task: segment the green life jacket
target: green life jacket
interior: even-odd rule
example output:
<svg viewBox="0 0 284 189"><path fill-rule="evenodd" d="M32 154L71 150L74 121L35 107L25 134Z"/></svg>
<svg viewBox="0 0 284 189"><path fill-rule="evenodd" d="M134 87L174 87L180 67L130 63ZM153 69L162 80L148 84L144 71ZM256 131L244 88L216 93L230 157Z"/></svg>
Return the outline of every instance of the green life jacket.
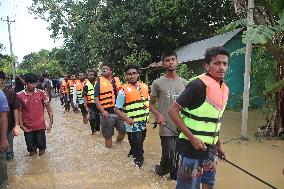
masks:
<svg viewBox="0 0 284 189"><path fill-rule="evenodd" d="M93 84L88 81L86 84L88 88L87 99L87 103L90 104L95 103L94 91L94 87L96 84L96 82L93 86Z"/></svg>
<svg viewBox="0 0 284 189"><path fill-rule="evenodd" d="M219 133L221 124L221 118L225 109L227 102L228 98L229 90L225 83L222 83L221 88L219 82L209 76L203 74L192 79L191 81L198 78L205 84L206 88L206 98L203 104L199 107L195 109L191 110L187 108L182 109L181 115L185 124L191 132L194 135L202 141L207 144L216 144L218 140ZM179 138L187 139L187 137L182 133L180 133Z"/></svg>

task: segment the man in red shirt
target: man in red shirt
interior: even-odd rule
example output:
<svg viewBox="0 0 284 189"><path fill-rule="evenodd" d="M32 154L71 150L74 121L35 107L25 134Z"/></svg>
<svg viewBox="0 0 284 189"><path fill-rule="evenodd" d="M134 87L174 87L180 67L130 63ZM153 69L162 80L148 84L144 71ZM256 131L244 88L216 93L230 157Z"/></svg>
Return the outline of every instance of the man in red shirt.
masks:
<svg viewBox="0 0 284 189"><path fill-rule="evenodd" d="M53 122L53 117L52 110L50 106L48 97L44 90L35 89L38 81L37 75L30 73L25 75L25 80L27 84L26 89L22 91L17 94L19 99L21 103L20 114L20 123L21 127L24 131L25 139L27 147L27 151L30 152L30 156L37 154L37 149L39 149L39 155L44 155L46 147L46 142L45 131L50 132ZM50 121L48 127L46 127L44 116L44 107L46 107L49 117Z"/></svg>

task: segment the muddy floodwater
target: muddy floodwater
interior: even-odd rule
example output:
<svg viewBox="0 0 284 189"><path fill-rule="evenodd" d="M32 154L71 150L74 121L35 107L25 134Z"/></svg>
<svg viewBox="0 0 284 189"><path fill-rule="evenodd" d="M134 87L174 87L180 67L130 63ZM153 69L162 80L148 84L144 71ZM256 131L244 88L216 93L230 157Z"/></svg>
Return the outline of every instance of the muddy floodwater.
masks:
<svg viewBox="0 0 284 189"><path fill-rule="evenodd" d="M166 189L175 188L175 182L168 179L168 175L162 178L153 173L153 164L159 162L161 155L160 140L158 134L158 129L153 130L151 125L148 125L148 130L146 139L144 144L145 158L145 163L141 169L138 169L127 155L129 150L129 144L126 139L120 144L114 143L112 149L105 149L103 137L100 134L90 135L91 131L89 125L83 125L81 114L75 114L72 112L64 113L58 99L53 99L52 104L55 122L53 130L47 136L47 151L42 157L36 156L30 157L26 149L23 133L19 136L15 138L14 147L15 157L13 161L8 162L9 184L8 189L110 189L114 188L157 189ZM250 111L249 118L249 141L235 140L240 136L241 118L241 112L226 111L224 117L221 133L222 142L227 142L223 145L228 159L243 168L278 188L284 188L284 175L281 174L284 167L284 141L278 140L257 140L253 135L257 126L263 125L264 121L263 116L256 110ZM215 188L222 189L253 189L270 188L246 174L226 163L219 162L217 169L217 183Z"/></svg>

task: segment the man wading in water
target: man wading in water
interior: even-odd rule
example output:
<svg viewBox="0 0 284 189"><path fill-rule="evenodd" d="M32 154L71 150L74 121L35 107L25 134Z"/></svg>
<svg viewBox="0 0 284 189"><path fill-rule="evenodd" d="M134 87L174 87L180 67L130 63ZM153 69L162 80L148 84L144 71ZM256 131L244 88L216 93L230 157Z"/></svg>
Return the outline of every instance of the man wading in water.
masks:
<svg viewBox="0 0 284 189"><path fill-rule="evenodd" d="M88 119L87 117L88 113L85 106L85 101L83 89L86 83L85 76L84 72L79 72L78 79L74 85L73 94L73 103L76 107L78 106L81 111L81 112L83 119L83 123L86 124L88 123Z"/></svg>
<svg viewBox="0 0 284 189"><path fill-rule="evenodd" d="M118 131L118 135L116 139L117 142L121 142L124 138L126 133L125 127L122 119L118 118L114 111L115 103L116 97L117 99L117 94L121 87L120 79L116 77L113 78L112 73L112 66L108 64L103 64L101 68L102 70L102 76L98 80L95 87L95 94L94 94L96 106L101 111L101 117L100 121L102 134L105 139L105 147L110 148L112 147L112 137L114 134L114 127Z"/></svg>
<svg viewBox="0 0 284 189"><path fill-rule="evenodd" d="M88 80L85 84L84 89L83 87L84 105L87 113L88 111L89 113L89 120L91 128L92 134L93 136L95 133L100 131L100 118L99 111L95 103L95 99L94 95L95 93L95 89L97 78L97 72L94 70L88 72Z"/></svg>
<svg viewBox="0 0 284 189"><path fill-rule="evenodd" d="M167 113L169 108L179 95L184 89L188 82L184 79L180 77L176 74L177 62L177 54L173 51L166 51L162 56L163 67L166 69L166 74L155 80L151 86L150 107L151 112L155 115L157 121L160 126L159 129L159 133L161 142L162 152L162 156L160 162L160 164L155 166L155 171L157 175L162 176L166 174L170 173L171 179L176 179L176 149L176 140L178 136L178 132L176 127L169 117ZM155 104L157 100L158 111L155 108Z"/></svg>
<svg viewBox="0 0 284 189"><path fill-rule="evenodd" d="M45 91L37 89L36 88L38 80L37 75L30 73L25 75L25 80L27 85L26 89L22 91L17 94L20 102L21 102L20 115L20 123L21 127L24 131L25 138L27 149L31 156L37 154L37 149L39 149L39 155L43 155L45 153L46 145L46 141L45 130L50 133L53 123L53 116L48 97ZM44 116L44 108L48 109L47 110L50 121L49 122L49 126L46 127Z"/></svg>
<svg viewBox="0 0 284 189"><path fill-rule="evenodd" d="M0 189L4 188L6 185L8 180L7 167L6 156L6 152L8 148L7 132L8 126L8 115L9 109L8 102L5 95L1 89L0 90Z"/></svg>
<svg viewBox="0 0 284 189"><path fill-rule="evenodd" d="M64 113L67 111L70 111L70 105L69 94L68 87L69 89L68 79L68 75L66 74L64 74L64 78L60 83L60 95L61 105L64 105L65 110Z"/></svg>
<svg viewBox="0 0 284 189"><path fill-rule="evenodd" d="M224 159L226 159L219 137L218 138L221 124L221 118L226 106L228 98L229 90L223 80L228 67L228 63L229 53L222 47L216 47L206 50L205 57L205 66L207 73L191 79L186 88L171 107L169 110L169 115L173 121L181 131L179 138L177 141L177 150L179 154L179 158L176 189L199 189L202 182L202 189L212 189L215 183L216 165L217 157L208 151L211 151L217 154Z"/></svg>
<svg viewBox="0 0 284 189"><path fill-rule="evenodd" d="M9 147L7 153L7 160L11 160L14 158L13 143L14 136L17 136L19 133L19 127L20 129L19 120L19 109L21 105L14 90L9 86L5 86L5 82L6 76L4 72L0 71L0 89L3 90L4 93L8 101L9 106L8 121L8 129L7 136L9 144Z"/></svg>
<svg viewBox="0 0 284 189"><path fill-rule="evenodd" d="M128 156L133 156L135 164L139 166L139 169L143 165L144 159L143 153L144 153L143 147L143 143L145 139L146 135L146 124L149 113L149 101L148 86L142 82L138 82L139 76L139 67L136 65L127 65L125 68L126 76L128 83L123 85L121 90L119 91L118 96L116 101L115 110L116 114L124 120L130 146L130 150Z"/></svg>

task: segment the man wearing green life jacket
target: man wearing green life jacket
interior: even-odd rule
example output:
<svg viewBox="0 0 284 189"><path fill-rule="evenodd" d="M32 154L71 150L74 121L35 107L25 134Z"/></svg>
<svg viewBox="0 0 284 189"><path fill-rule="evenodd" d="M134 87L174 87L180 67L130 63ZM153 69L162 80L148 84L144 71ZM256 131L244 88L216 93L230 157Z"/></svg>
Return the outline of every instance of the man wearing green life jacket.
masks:
<svg viewBox="0 0 284 189"><path fill-rule="evenodd" d="M89 112L89 120L91 128L92 134L93 135L96 133L94 132L100 131L100 118L99 111L95 103L95 99L94 95L95 91L95 87L97 79L97 72L94 70L88 72L88 80L85 85L83 89L84 103L85 107L87 112Z"/></svg>
<svg viewBox="0 0 284 189"><path fill-rule="evenodd" d="M178 170L177 175L177 189L199 189L202 182L202 189L213 189L215 183L216 165L217 157L213 155L210 151L216 153L221 157L225 159L226 157L219 138L219 134L221 123L221 119L227 103L229 90L223 80L228 67L229 53L222 47L212 47L214 48L207 49L205 55L205 66L207 73L193 78L182 93L173 104L169 110L169 115L173 121L181 131L177 144L177 150L179 154Z"/></svg>
<svg viewBox="0 0 284 189"><path fill-rule="evenodd" d="M79 72L78 79L80 80L76 80L75 85L74 83L73 96L73 103L77 108L77 104L80 109L83 117L83 123L86 124L88 123L87 116L88 112L87 112L84 104L83 89L86 83L85 80L85 76L84 72Z"/></svg>
<svg viewBox="0 0 284 189"><path fill-rule="evenodd" d="M149 111L149 97L148 86L142 82L138 82L139 76L139 67L136 65L127 65L125 68L126 76L128 83L124 84L118 94L116 101L115 109L115 113L125 121L125 125L130 145L130 149L128 157L133 156L134 162L139 168L143 165L144 159L143 153L144 153L143 147L143 143L145 139L146 135L146 123L148 119Z"/></svg>

